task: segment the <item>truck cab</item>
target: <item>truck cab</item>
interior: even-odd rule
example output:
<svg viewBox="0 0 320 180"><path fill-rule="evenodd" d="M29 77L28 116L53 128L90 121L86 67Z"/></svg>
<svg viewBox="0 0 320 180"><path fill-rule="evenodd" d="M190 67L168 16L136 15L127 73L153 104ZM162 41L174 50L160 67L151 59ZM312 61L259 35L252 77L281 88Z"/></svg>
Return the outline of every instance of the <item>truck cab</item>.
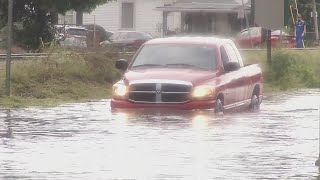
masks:
<svg viewBox="0 0 320 180"><path fill-rule="evenodd" d="M113 96L111 102L111 108L153 108L188 109L213 109L217 112L223 112L224 110L234 108L240 106L247 106L253 109L258 109L262 99L262 74L261 69L257 64L245 66L240 54L232 40L208 37L171 37L151 40L144 44L135 55L130 63L124 59L116 61L116 67L124 72L123 78L113 86Z"/></svg>

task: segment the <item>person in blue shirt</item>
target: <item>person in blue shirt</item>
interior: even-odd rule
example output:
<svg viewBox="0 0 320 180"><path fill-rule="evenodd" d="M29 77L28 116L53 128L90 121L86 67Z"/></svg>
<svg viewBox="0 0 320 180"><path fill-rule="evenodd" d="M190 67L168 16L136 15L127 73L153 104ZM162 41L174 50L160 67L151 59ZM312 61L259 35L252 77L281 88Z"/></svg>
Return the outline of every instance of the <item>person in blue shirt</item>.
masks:
<svg viewBox="0 0 320 180"><path fill-rule="evenodd" d="M297 15L297 20L295 24L295 31L296 43L296 47L299 48L304 48L304 44L303 40L306 33L306 25L305 21L303 21L300 14Z"/></svg>

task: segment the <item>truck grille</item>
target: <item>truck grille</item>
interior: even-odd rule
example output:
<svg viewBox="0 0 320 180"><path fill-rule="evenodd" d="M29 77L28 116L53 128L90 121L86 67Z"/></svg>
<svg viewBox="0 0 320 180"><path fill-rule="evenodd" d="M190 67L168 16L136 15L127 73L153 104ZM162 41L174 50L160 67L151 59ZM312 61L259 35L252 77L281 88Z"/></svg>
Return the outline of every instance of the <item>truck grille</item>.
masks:
<svg viewBox="0 0 320 180"><path fill-rule="evenodd" d="M190 94L192 87L193 86L189 83L177 83L179 84L171 83L139 83L135 84L131 84L129 88L129 99L131 102L138 103L185 103L189 101L190 99Z"/></svg>

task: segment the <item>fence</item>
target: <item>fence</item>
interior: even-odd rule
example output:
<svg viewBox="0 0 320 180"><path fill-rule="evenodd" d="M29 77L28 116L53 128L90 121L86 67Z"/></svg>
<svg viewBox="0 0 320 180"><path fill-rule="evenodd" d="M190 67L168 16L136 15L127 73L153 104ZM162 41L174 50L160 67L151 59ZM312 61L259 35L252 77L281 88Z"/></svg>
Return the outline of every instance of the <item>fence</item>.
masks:
<svg viewBox="0 0 320 180"><path fill-rule="evenodd" d="M46 53L25 53L21 54L12 54L11 56L12 60L22 60L36 58L44 58L48 56L48 54ZM6 61L6 59L7 55L5 54L0 54L0 62L2 61Z"/></svg>

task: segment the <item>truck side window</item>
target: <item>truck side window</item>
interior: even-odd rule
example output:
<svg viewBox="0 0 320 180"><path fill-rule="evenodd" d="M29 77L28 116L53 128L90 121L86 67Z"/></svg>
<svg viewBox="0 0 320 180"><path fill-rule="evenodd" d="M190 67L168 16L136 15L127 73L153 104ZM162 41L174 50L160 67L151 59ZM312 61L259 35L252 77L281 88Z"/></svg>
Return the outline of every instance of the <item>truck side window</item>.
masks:
<svg viewBox="0 0 320 180"><path fill-rule="evenodd" d="M240 63L236 53L232 46L233 45L227 44L224 45L224 46L226 50L227 54L228 53L230 60L230 62L236 62Z"/></svg>
<svg viewBox="0 0 320 180"><path fill-rule="evenodd" d="M227 53L224 47L222 46L220 47L221 59L223 63L223 65L224 67L226 63L229 62L229 58Z"/></svg>

